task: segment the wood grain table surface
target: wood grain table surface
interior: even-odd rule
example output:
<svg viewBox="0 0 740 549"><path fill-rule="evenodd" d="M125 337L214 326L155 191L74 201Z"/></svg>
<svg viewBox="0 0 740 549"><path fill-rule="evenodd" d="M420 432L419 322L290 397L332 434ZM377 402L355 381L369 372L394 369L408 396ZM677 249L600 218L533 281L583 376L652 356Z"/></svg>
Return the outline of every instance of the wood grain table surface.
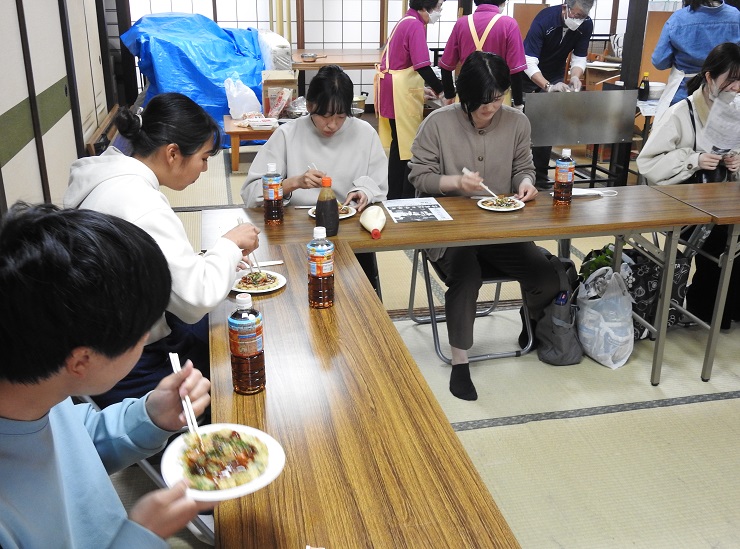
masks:
<svg viewBox="0 0 740 549"><path fill-rule="evenodd" d="M358 215L340 221L338 239L349 244L355 252L379 251L535 240L560 239L645 232L668 229L677 226L709 222L710 216L649 186L615 187L619 195L607 197L575 197L570 207L555 207L549 194L541 193L521 210L509 212L492 212L478 207L475 200L464 197L443 197L436 199L452 217L453 221L434 221L403 223L394 223L386 212L386 224L380 239L374 240L360 224ZM236 225L238 217L246 218L262 230L261 238L273 243L310 241L315 220L308 216L307 209L297 209L287 204L283 225L265 227L261 208L239 208L204 210L202 214L202 244L205 249L215 243L215 238Z"/></svg>
<svg viewBox="0 0 740 549"><path fill-rule="evenodd" d="M222 548L364 548L434 547L519 547L509 528L347 244L338 241L336 252L335 306L327 310L313 310L308 307L305 243L264 246L260 253L285 260L285 265L270 267L288 278L286 286L273 293L254 296L255 305L263 314L265 335L266 391L253 396L236 395L232 390L226 319L234 306L233 293L221 308L210 313L211 339L212 421L250 425L269 433L281 443L286 453L286 467L274 482L254 494L222 503L215 511L217 545Z"/></svg>
<svg viewBox="0 0 740 549"><path fill-rule="evenodd" d="M380 61L381 50L377 48L372 49L295 49L292 53L292 68L298 70L317 70L323 66L333 64L341 66L344 70L357 69L374 69L376 63ZM322 57L318 57L314 62L306 62L301 57L301 53L314 53Z"/></svg>

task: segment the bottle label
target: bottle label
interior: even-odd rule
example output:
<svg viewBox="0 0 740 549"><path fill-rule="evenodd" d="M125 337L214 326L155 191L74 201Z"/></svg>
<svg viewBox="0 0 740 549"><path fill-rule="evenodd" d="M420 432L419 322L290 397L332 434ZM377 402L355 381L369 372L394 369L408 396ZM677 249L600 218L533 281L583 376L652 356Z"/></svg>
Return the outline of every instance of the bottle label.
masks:
<svg viewBox="0 0 740 549"><path fill-rule="evenodd" d="M256 315L251 314L240 317L240 313L236 313L228 318L230 352L234 355L241 356L252 356L257 354L263 350L263 326L261 312Z"/></svg>
<svg viewBox="0 0 740 549"><path fill-rule="evenodd" d="M568 161L564 161L556 160L555 177L555 182L568 182L572 183L574 180L574 167L572 162Z"/></svg>
<svg viewBox="0 0 740 549"><path fill-rule="evenodd" d="M334 245L326 246L327 245L316 246L309 243L307 246L308 268L308 275L322 277L333 275L333 263Z"/></svg>
<svg viewBox="0 0 740 549"><path fill-rule="evenodd" d="M283 200L283 188L281 175L265 175L262 177L263 193L263 200Z"/></svg>

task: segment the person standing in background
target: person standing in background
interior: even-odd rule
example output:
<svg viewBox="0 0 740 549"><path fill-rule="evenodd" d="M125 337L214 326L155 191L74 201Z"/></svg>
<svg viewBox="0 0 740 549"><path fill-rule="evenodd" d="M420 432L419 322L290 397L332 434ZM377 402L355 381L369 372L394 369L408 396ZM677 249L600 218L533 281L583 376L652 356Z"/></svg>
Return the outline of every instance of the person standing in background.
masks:
<svg viewBox="0 0 740 549"><path fill-rule="evenodd" d="M408 161L411 157L411 145L422 120L425 97L425 83L439 97L443 91L443 85L432 69L426 35L426 26L437 22L441 15L443 0L410 0L408 10L403 18L396 24L387 41L376 69L374 86L376 111L379 116L378 132L384 147L389 148L388 179L388 199L409 198L414 197L414 190L408 181Z"/></svg>
<svg viewBox="0 0 740 549"><path fill-rule="evenodd" d="M540 11L533 21L524 41L524 46L527 66L523 83L523 92L557 92L580 91L582 85L581 78L585 71L590 37L593 32L593 23L588 14L593 5L594 0L566 0L563 5L550 7ZM536 169L536 186L541 189L549 189L553 184L549 182L548 173L551 147L534 147L532 151L534 164ZM564 82L566 62L572 51L569 85Z"/></svg>
<svg viewBox="0 0 740 549"><path fill-rule="evenodd" d="M687 97L687 81L698 73L709 53L718 44L726 42L740 43L740 10L728 5L721 0L690 0L687 6L673 13L665 24L651 58L652 64L659 70L672 69L666 87L661 96L656 114L655 121L672 105Z"/></svg>
<svg viewBox="0 0 740 549"><path fill-rule="evenodd" d="M497 54L505 60L509 68L511 76L511 94L514 106L519 109L523 110L522 83L522 73L526 67L524 48L520 30L516 20L501 13L501 7L507 0L475 0L477 8L473 14L458 19L446 44L443 55L439 62L446 99L453 99L456 94L452 75L458 64L463 62L474 51L484 51Z"/></svg>

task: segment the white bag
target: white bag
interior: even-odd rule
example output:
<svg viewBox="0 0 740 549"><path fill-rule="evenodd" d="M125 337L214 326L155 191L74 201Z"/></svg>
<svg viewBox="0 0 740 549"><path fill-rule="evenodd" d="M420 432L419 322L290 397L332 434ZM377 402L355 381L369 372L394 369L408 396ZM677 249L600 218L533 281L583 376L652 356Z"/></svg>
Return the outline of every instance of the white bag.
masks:
<svg viewBox="0 0 740 549"><path fill-rule="evenodd" d="M614 273L611 267L603 267L595 271L586 281L580 284L577 299L578 310L577 315L578 336L585 353L599 363L612 369L619 368L626 363L633 349L634 344L632 314L632 299L620 273Z"/></svg>
<svg viewBox="0 0 740 549"><path fill-rule="evenodd" d="M262 113L261 105L256 95L253 90L245 85L239 78L237 73L233 73L231 78L227 78L224 82L224 87L226 92L229 109L231 117L236 120L241 120L245 118L248 113Z"/></svg>

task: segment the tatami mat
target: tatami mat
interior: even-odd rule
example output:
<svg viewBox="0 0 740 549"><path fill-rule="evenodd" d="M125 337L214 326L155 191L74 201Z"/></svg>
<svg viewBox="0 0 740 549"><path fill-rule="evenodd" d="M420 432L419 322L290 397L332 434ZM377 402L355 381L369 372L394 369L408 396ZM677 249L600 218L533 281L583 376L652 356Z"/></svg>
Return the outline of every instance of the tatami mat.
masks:
<svg viewBox="0 0 740 549"><path fill-rule="evenodd" d="M740 481L736 475L737 443L740 427L740 369L737 365L740 343L735 332L721 334L712 377L706 384L699 379L707 332L699 328L677 328L669 331L661 383L655 388L650 383L653 342L639 341L627 365L613 371L585 357L582 364L558 368L539 362L535 352L522 357L481 362L471 364L471 375L480 396L475 403L454 398L448 391L450 367L438 360L431 345L431 328L403 321L394 323L523 548L647 548L740 547ZM475 350L511 348L521 327L516 309L477 320ZM446 349L446 333L443 328L442 339Z"/></svg>
<svg viewBox="0 0 740 549"><path fill-rule="evenodd" d="M626 548L660 549L740 547L740 477L737 473L737 441L740 436L740 401L735 399L672 407L531 423L458 433L460 438L523 549L567 548L571 549Z"/></svg>

